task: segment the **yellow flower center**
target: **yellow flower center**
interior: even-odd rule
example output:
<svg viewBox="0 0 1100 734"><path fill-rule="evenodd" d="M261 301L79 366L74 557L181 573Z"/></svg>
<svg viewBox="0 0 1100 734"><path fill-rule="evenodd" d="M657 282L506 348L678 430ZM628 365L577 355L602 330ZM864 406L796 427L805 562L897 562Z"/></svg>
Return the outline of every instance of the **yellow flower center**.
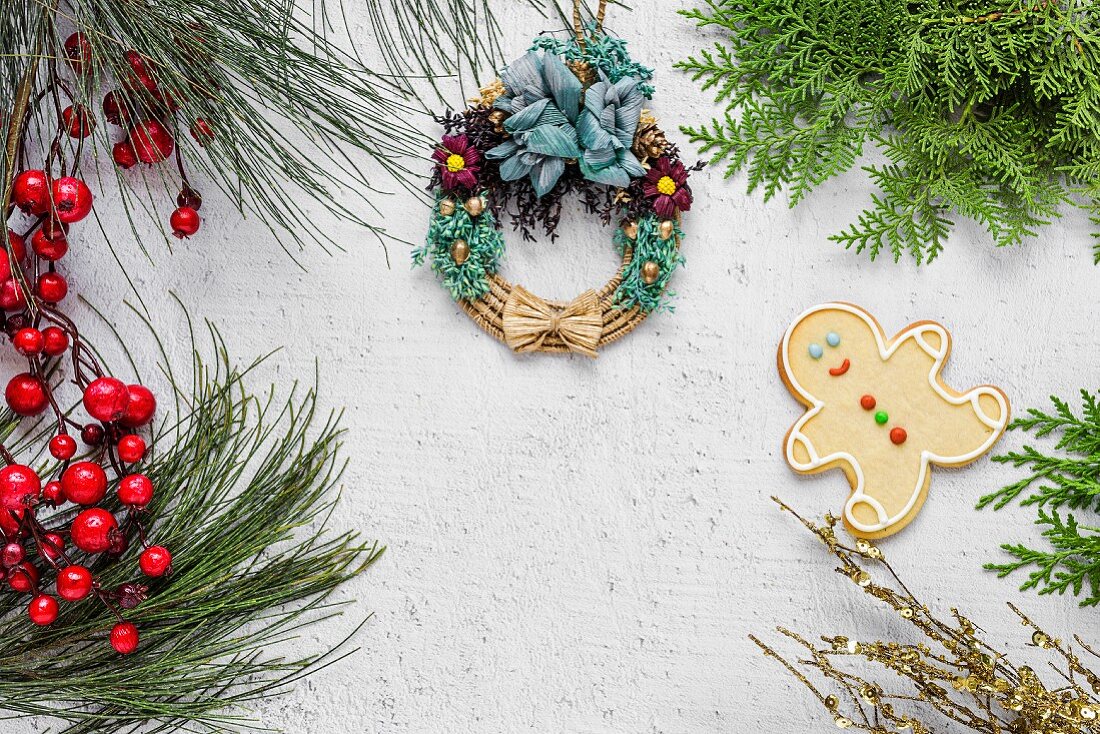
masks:
<svg viewBox="0 0 1100 734"><path fill-rule="evenodd" d="M457 154L451 154L448 158L446 164L449 171L453 173L461 171L465 168L466 163L463 157Z"/></svg>
<svg viewBox="0 0 1100 734"><path fill-rule="evenodd" d="M657 189L661 194L669 196L673 195L677 190L677 186L674 180L668 176L664 176L657 182Z"/></svg>

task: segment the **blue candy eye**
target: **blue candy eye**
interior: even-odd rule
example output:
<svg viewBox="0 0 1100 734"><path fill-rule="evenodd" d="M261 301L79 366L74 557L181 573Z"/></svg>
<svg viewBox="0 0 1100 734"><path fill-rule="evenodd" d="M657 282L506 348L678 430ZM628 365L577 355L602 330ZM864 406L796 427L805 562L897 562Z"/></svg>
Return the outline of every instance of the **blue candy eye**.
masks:
<svg viewBox="0 0 1100 734"><path fill-rule="evenodd" d="M840 343L841 340L839 335L834 332L829 332L826 336L826 340L827 344L831 347L837 347Z"/></svg>
<svg viewBox="0 0 1100 734"><path fill-rule="evenodd" d="M823 355L823 349L820 344L814 343L809 345L809 352L810 356L814 359L820 359Z"/></svg>

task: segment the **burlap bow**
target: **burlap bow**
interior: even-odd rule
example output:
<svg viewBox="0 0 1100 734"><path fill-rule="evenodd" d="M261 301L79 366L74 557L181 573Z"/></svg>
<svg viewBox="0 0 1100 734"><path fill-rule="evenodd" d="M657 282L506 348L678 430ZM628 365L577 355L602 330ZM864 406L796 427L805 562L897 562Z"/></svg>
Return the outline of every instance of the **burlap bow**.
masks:
<svg viewBox="0 0 1100 734"><path fill-rule="evenodd" d="M603 327L602 315L597 294L592 289L584 292L563 308L557 307L517 285L513 287L504 307L502 318L505 343L516 352L539 351L548 337L555 334L570 351L595 358Z"/></svg>

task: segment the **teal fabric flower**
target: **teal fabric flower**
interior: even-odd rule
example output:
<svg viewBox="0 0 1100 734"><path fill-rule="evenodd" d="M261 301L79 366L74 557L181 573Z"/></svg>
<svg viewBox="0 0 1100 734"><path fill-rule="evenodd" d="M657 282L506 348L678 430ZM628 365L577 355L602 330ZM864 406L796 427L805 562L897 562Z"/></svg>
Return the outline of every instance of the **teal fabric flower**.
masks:
<svg viewBox="0 0 1100 734"><path fill-rule="evenodd" d="M644 97L636 78L627 76L612 84L601 72L601 80L593 84L585 93L585 105L579 116L577 127L580 143L585 152L579 161L582 173L589 180L622 188L629 186L632 178L644 176L646 171L631 150L635 134L638 128Z"/></svg>
<svg viewBox="0 0 1100 734"><path fill-rule="evenodd" d="M559 57L539 52L530 52L502 70L501 78L507 92L495 101L494 108L510 113L503 126L512 138L486 152L487 159L500 161L500 175L504 181L517 180L528 175L537 195L541 197L552 189L564 172L566 159L579 159L582 155L575 126L580 110L582 84Z"/></svg>

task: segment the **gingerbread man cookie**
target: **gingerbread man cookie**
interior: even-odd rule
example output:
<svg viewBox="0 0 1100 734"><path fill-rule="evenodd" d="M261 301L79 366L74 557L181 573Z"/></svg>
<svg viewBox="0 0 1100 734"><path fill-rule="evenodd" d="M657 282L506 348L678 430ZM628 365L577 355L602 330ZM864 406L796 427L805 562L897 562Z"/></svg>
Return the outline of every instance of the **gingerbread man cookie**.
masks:
<svg viewBox="0 0 1100 734"><path fill-rule="evenodd" d="M911 325L889 341L874 317L858 307L845 303L827 303L807 310L787 329L779 348L778 361L782 378L793 395L809 409L789 430L783 444L787 461L798 473L811 474L838 467L844 471L853 490L844 507L843 520L854 536L872 539L897 533L914 518L926 499L931 477L930 465L963 466L987 452L1004 432L1010 413L1007 397L996 387L982 386L958 393L943 382L940 373L951 349L949 333L939 324L925 320Z"/></svg>

